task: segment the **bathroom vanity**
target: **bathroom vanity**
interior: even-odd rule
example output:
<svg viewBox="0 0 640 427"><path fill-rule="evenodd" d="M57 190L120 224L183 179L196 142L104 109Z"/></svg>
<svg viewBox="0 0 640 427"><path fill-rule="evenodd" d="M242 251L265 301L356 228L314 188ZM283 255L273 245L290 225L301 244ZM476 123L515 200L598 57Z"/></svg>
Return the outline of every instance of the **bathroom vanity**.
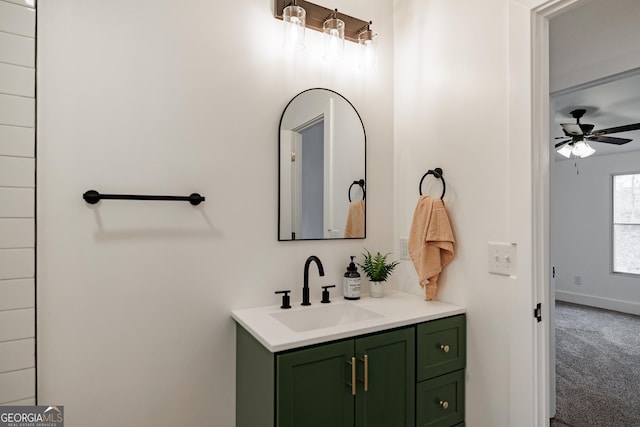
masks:
<svg viewBox="0 0 640 427"><path fill-rule="evenodd" d="M279 427L339 427L356 426L363 427L464 426L464 370L466 362L466 317L464 308L436 301L425 302L422 297L390 290L383 298L365 298L355 301L336 300L328 305L313 300L311 307L294 306L288 311L275 306L236 310L231 314L237 323L236 348L236 427L250 427L272 425Z"/></svg>

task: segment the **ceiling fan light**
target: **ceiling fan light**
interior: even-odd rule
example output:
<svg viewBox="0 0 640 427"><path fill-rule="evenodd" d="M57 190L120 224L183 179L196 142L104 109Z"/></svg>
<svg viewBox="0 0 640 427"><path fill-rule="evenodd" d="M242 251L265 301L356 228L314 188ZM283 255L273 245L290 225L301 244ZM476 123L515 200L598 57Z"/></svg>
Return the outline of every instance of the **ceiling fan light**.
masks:
<svg viewBox="0 0 640 427"><path fill-rule="evenodd" d="M557 153L558 153L567 158L571 158L570 157L572 153L572 146L568 143L564 144L564 145L557 149Z"/></svg>
<svg viewBox="0 0 640 427"><path fill-rule="evenodd" d="M581 158L585 158L590 156L597 151L587 144L584 140L580 140L574 144L572 151L572 154L576 156Z"/></svg>

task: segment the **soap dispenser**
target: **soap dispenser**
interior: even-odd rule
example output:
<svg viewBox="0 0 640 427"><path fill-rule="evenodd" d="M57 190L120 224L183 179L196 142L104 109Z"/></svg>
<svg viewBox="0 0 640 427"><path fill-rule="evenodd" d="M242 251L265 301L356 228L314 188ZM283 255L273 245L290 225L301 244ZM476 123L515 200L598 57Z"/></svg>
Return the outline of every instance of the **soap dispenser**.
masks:
<svg viewBox="0 0 640 427"><path fill-rule="evenodd" d="M351 300L355 300L360 299L360 275L354 262L354 256L351 256L351 261L347 268L347 270L344 275L343 284L343 294L345 299Z"/></svg>

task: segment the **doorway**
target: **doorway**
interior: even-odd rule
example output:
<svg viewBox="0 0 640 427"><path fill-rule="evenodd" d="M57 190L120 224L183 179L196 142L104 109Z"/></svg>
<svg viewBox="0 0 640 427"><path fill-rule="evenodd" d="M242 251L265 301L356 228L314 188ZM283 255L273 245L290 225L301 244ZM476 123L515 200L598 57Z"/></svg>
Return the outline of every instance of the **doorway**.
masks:
<svg viewBox="0 0 640 427"><path fill-rule="evenodd" d="M640 67L640 56L637 48L630 43L627 25L627 16L640 14L637 3L621 0L607 1L597 0L589 2L563 2L564 7L548 16L549 34L549 60L550 87L547 93L553 94L548 116L551 130L547 136L547 143L553 139L555 127L559 127L554 118L553 112L568 115L574 103L587 108L588 123L596 123L598 129L614 125L605 124L607 114L615 109L615 100L607 98L613 91L599 91L599 105L581 100L577 97L571 98L574 92L609 84L632 73L627 70ZM555 279L550 270L548 278L549 317L547 338L549 363L549 415L554 416L555 379L554 374L555 361L554 348L554 317L553 310L558 282L560 299L622 311L629 311L619 308L624 305L607 289L604 295L591 292L597 285L593 282L603 282L609 279L610 243L610 229L606 226L581 235L589 240L595 240L594 233L599 233L600 249L597 262L587 263L589 271L585 272L578 271L557 259L565 257L571 251L561 245L554 245L552 241L555 234L550 234L549 265L557 267ZM593 204L596 185L600 187L598 201L604 206L610 203L610 175L616 171L610 170L598 178L593 177L596 162L591 159L565 160L562 167L557 167L552 149L547 168L538 169L539 178L549 172L549 184L547 188L549 221L551 232L565 231L597 211ZM591 205L583 206L576 211L578 203L557 196L559 184L569 186L569 181L574 181L570 191L588 191L591 197ZM613 117L617 125L638 121L639 115L630 111L630 117ZM563 203L565 211L564 221L554 218L553 210ZM604 144L594 144L597 151L615 152L616 147L608 147ZM610 220L611 212L606 208L600 211L600 222ZM582 243L580 252L584 255L594 246ZM579 181L592 181L582 190L578 190ZM599 277L594 278L595 264L598 264ZM604 21L608 23L606 32L600 24ZM568 227L566 219L573 219ZM564 98L558 106L557 99ZM626 168L618 165L618 171ZM590 28L586 34L583 28ZM566 233L562 240L566 243ZM536 244L543 245L540 239Z"/></svg>
<svg viewBox="0 0 640 427"><path fill-rule="evenodd" d="M618 393L611 393L611 407L618 406L618 400L612 396L623 396L629 379L633 376L633 363L625 369L626 375L607 353L591 350L575 353L575 348L587 348L595 342L602 342L601 347L612 347L609 339L620 333L623 337L625 328L611 329L607 322L597 322L602 317L617 323L618 312L640 314L640 292L633 292L640 284L640 276L617 273L612 263L614 251L614 210L615 177L630 172L637 173L640 162L640 130L610 133L605 142L587 141L595 152L586 158L572 157L568 159L552 150L550 161L550 258L555 274L550 283L551 293L560 309L558 318L551 313L550 320L551 337L550 348L554 348L553 332L558 332L558 352L551 351L551 376L550 381L551 415L554 415L554 395L558 394L556 419L570 425L584 425L584 413L588 413L596 425L633 425L626 422L620 424L619 419L627 420L639 416L621 400L619 411L602 416L602 407L599 403L601 390L614 390L609 384L610 379L617 378ZM581 122L584 126L595 126L594 130L619 127L634 128L640 120L640 96L635 95L640 84L640 72L633 70L552 94L551 141L563 133L561 124L574 123L570 115L577 108L587 110ZM629 350L624 344L619 351L622 358ZM612 310L605 317L600 310L588 307ZM554 366L557 371L557 389L554 380ZM634 395L628 395L626 401L634 402ZM593 379L598 381L599 387L593 387ZM634 336L628 336L623 342L633 340ZM582 324L589 316L593 321ZM565 305L562 301L579 305ZM554 307L551 297L550 310Z"/></svg>
<svg viewBox="0 0 640 427"><path fill-rule="evenodd" d="M298 213L294 218L299 219L294 224L294 229L299 237L303 239L321 239L325 237L324 203L325 203L324 179L325 173L325 156L324 117L298 131L301 137L296 140L296 146L294 152L296 156L295 169L295 178L292 184L295 199L294 210Z"/></svg>

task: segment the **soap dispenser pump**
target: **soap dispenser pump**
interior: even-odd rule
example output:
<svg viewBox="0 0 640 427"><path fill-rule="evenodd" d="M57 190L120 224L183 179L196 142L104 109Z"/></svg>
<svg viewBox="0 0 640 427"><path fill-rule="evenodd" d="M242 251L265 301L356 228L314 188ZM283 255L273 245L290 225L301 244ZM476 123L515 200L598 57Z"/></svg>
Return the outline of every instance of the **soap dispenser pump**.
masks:
<svg viewBox="0 0 640 427"><path fill-rule="evenodd" d="M347 270L344 275L343 284L343 294L345 299L351 300L355 300L360 299L360 275L354 262L354 256L351 256L351 261L347 268Z"/></svg>

